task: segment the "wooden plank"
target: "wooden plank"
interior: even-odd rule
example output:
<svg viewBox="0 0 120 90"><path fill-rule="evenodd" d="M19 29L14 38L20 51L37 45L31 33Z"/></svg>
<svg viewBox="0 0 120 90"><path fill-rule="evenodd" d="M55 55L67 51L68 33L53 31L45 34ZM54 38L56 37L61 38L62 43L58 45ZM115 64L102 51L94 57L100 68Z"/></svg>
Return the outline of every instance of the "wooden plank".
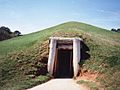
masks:
<svg viewBox="0 0 120 90"><path fill-rule="evenodd" d="M58 49L69 49L69 50L73 49L73 45L58 45Z"/></svg>
<svg viewBox="0 0 120 90"><path fill-rule="evenodd" d="M54 71L53 73L55 77L56 75L56 74L58 66L57 67L58 63L58 49L56 49L55 59L54 64L54 70L53 68Z"/></svg>
<svg viewBox="0 0 120 90"><path fill-rule="evenodd" d="M50 37L50 39L59 40L64 40L73 41L75 39L82 41L82 39L77 37L72 38L62 37Z"/></svg>
<svg viewBox="0 0 120 90"><path fill-rule="evenodd" d="M74 39L73 42L73 65L74 77L76 77L78 73L79 69L79 65L80 57L80 40L78 39Z"/></svg>
<svg viewBox="0 0 120 90"><path fill-rule="evenodd" d="M56 48L56 40L52 39L51 38L50 47L50 48L48 60L48 71L52 76L53 72L54 62L55 58Z"/></svg>

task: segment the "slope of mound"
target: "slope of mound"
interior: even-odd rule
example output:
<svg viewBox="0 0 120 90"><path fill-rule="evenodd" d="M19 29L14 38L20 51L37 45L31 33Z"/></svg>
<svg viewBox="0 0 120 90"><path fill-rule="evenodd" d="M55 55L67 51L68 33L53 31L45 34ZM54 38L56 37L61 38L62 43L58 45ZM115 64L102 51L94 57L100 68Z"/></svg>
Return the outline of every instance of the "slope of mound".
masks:
<svg viewBox="0 0 120 90"><path fill-rule="evenodd" d="M120 89L119 84L120 76L119 78L120 70L119 72L120 66L120 55L119 57L120 49L120 39L119 41L120 36L119 33L117 33L105 30L97 27L82 23L76 22L67 22L69 23L65 23L37 32L33 33L23 36L0 42L0 74L1 72L0 79L0 89L4 90L8 90L8 89L12 90L16 90L28 88L44 82L50 79L50 77L48 73L47 75L47 70L46 68L48 56L48 38L51 36L75 37L81 37L89 48L90 50L89 55L90 53L90 58L86 60L82 60L80 63L80 66L82 70L87 70L87 72L99 73L97 80L98 81L107 89Z"/></svg>

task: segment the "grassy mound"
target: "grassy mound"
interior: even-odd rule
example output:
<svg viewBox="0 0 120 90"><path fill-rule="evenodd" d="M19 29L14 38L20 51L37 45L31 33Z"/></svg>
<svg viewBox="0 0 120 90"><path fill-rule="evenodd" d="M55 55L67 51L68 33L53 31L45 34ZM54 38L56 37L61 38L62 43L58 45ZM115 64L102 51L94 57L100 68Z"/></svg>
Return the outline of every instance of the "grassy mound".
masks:
<svg viewBox="0 0 120 90"><path fill-rule="evenodd" d="M49 80L50 78L49 73L48 75L47 70L48 50L48 40L50 36L74 37L79 37L83 38L84 42L88 46L90 50L89 55L90 53L90 58L86 60L82 60L80 63L80 68L91 72L97 72L101 75L96 79L107 89L120 89L120 70L120 55L119 57L120 49L120 39L119 41L120 36L119 33L117 33L109 31L96 27L87 24L76 22L69 22L53 27L34 33L4 41L0 42L0 89L3 90L13 90L26 89Z"/></svg>
<svg viewBox="0 0 120 90"><path fill-rule="evenodd" d="M50 77L47 73L47 58L45 57L48 57L48 52L47 48L48 49L46 45L49 45L45 43L48 43L46 42L42 43L44 44L40 44L40 47L35 45L35 46L30 48L30 49L19 51L21 52L16 52L16 53L14 52L10 54L9 53L6 57L2 57L1 60L0 67L1 73L0 82L1 80L0 85L2 90L4 89L7 90L7 89L12 90L16 90L29 88L35 85L48 81L50 78Z"/></svg>

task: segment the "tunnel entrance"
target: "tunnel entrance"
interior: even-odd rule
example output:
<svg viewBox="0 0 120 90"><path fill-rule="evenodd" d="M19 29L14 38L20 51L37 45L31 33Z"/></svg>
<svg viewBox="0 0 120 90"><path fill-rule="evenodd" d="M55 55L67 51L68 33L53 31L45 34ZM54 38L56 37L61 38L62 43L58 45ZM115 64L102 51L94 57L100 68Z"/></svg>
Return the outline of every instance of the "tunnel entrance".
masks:
<svg viewBox="0 0 120 90"><path fill-rule="evenodd" d="M82 39L80 38L75 38L59 37L50 37L50 41L49 39L50 44L49 48L50 48L47 67L48 71L51 76L52 74L54 78L70 78L74 77L72 76L77 77L79 70L79 63L81 58L80 54L81 56L80 50L81 52L81 45L80 47Z"/></svg>
<svg viewBox="0 0 120 90"><path fill-rule="evenodd" d="M54 65L55 69L54 67L54 77L57 78L72 78L73 76L73 50L59 49L57 51L56 60L54 61L56 61Z"/></svg>

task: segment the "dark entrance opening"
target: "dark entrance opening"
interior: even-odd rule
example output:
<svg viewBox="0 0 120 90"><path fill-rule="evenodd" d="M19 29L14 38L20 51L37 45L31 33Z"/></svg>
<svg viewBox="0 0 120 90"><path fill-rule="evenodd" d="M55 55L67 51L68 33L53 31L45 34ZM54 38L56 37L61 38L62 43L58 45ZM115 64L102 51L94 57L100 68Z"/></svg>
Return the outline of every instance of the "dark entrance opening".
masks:
<svg viewBox="0 0 120 90"><path fill-rule="evenodd" d="M73 50L59 49L58 48L56 58L54 66L54 77L57 78L72 78L73 76Z"/></svg>

